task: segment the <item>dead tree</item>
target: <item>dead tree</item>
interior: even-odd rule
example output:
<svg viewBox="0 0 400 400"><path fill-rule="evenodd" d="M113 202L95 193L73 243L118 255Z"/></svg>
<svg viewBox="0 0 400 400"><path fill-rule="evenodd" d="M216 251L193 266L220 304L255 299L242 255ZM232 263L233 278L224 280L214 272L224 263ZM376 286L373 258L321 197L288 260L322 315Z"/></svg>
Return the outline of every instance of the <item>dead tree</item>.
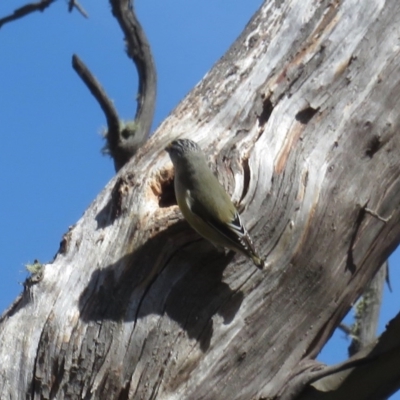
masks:
<svg viewBox="0 0 400 400"><path fill-rule="evenodd" d="M393 319L382 336L343 365L326 367L313 360L338 324L400 240L399 208L400 192L400 45L400 2L379 0L306 2L298 0L266 1L231 48L109 183L76 224L64 235L58 255L52 263L45 265L37 282L31 282L2 318L0 329L0 398L73 399L382 399L400 387L400 316ZM180 214L173 195L173 168L163 148L175 137L190 137L202 145L219 177L242 212L242 217L262 255L267 258L268 267L261 273L243 256L219 253L190 229Z"/></svg>

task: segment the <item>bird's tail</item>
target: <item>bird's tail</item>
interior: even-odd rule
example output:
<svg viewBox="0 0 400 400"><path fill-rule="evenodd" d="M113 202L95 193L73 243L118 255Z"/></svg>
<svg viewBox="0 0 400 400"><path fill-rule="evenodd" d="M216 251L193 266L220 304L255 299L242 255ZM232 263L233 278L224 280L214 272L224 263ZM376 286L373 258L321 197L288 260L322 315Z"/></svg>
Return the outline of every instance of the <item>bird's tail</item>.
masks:
<svg viewBox="0 0 400 400"><path fill-rule="evenodd" d="M265 262L264 259L263 259L256 254L254 252L252 255L251 253L251 258L256 267L260 269L261 270L263 270L265 266Z"/></svg>

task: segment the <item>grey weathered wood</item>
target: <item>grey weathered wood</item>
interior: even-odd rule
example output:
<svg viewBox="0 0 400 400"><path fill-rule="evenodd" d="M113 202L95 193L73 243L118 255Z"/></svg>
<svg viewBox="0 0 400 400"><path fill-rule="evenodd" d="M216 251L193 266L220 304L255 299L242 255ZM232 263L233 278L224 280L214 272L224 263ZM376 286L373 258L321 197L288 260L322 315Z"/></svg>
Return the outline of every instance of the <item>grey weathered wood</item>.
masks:
<svg viewBox="0 0 400 400"><path fill-rule="evenodd" d="M367 0L319 1L266 1L228 52L169 116L154 135L106 187L62 241L61 250L53 262L45 266L42 280L28 288L4 315L0 325L0 398L170 399L238 399L296 397L310 377L311 362L372 276L400 241L399 207L400 191L400 60L400 3L396 1ZM190 137L201 144L233 198L243 210L242 216L261 254L268 257L269 267L264 273L256 270L250 261L241 256L223 255L194 233L183 220L174 202L172 183L173 169L163 148L173 137ZM399 378L388 382L382 373L379 381L392 391L400 386ZM395 349L399 342L389 343Z"/></svg>
<svg viewBox="0 0 400 400"><path fill-rule="evenodd" d="M357 302L355 306L355 320L350 332L352 339L348 351L350 357L358 352L364 347L368 345L375 340L379 319L381 305L382 301L385 282L389 272L388 269L388 261L385 261L372 280L366 287L362 296Z"/></svg>
<svg viewBox="0 0 400 400"><path fill-rule="evenodd" d="M364 400L381 400L385 399L398 389L400 377L400 371L398 367L398 363L400 356L400 347L399 343L400 331L400 314L398 314L388 325L386 330L379 339L362 348L355 358L360 357L369 357L370 361L356 368L345 370L318 380L308 387L297 400L334 400L341 399Z"/></svg>

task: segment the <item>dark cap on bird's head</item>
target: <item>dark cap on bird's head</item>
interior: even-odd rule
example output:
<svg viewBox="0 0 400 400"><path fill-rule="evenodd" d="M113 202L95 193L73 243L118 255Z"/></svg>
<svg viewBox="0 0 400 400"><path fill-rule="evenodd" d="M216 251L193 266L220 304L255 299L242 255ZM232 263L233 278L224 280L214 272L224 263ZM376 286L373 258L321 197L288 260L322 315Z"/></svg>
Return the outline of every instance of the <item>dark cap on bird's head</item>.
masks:
<svg viewBox="0 0 400 400"><path fill-rule="evenodd" d="M193 141L188 139L178 139L173 141L164 149L172 156L174 156L181 157L191 152L201 152L201 149L196 142Z"/></svg>

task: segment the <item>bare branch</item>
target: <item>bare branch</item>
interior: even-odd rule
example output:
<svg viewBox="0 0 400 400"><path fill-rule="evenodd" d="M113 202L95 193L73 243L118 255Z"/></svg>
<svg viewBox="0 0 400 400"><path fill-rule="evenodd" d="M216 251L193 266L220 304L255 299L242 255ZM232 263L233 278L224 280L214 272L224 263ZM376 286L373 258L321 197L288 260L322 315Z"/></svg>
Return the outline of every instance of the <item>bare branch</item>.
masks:
<svg viewBox="0 0 400 400"><path fill-rule="evenodd" d="M387 285L390 292L392 292L392 289L390 277L390 273L389 264L387 260L386 263L386 273L385 280Z"/></svg>
<svg viewBox="0 0 400 400"><path fill-rule="evenodd" d="M113 13L117 19L126 37L128 47L127 52L134 62L138 73L139 81L139 86L137 98L138 104L135 119L126 123L119 121L117 112L99 83L76 55L73 56L73 67L83 80L97 100L105 113L108 125L108 130L106 135L107 143L105 150L113 158L116 172L122 167L145 141L149 134L154 114L156 91L156 74L154 62L146 36L134 13L133 7L129 0L110 0ZM75 1L71 0L69 4L70 10L73 5L78 5Z"/></svg>
<svg viewBox="0 0 400 400"><path fill-rule="evenodd" d="M83 62L75 53L72 58L72 65L74 69L81 78L98 102L106 117L108 128L108 132L118 136L120 127L118 114L114 106L113 102L109 98L100 84Z"/></svg>
<svg viewBox="0 0 400 400"><path fill-rule="evenodd" d="M88 15L84 8L81 6L77 0L69 0L68 9L69 12L73 12L72 11L74 7L86 18L88 18Z"/></svg>
<svg viewBox="0 0 400 400"><path fill-rule="evenodd" d="M354 357L343 362L330 366L325 365L312 360L305 363L304 373L293 378L293 383L289 389L284 391L280 397L280 400L290 400L296 398L304 389L308 385L312 385L313 383L341 372L346 372L349 370L371 363L376 360L378 356L372 355L373 356L358 357Z"/></svg>
<svg viewBox="0 0 400 400"><path fill-rule="evenodd" d="M342 322L338 325L338 329L339 329L347 335L351 335L352 333L351 327L350 327Z"/></svg>
<svg viewBox="0 0 400 400"><path fill-rule="evenodd" d="M7 16L0 19L0 28L5 24L16 20L22 18L27 15L33 12L38 11L42 12L54 2L56 0L41 0L41 1L34 3L30 3L23 6L14 10L13 14L11 14Z"/></svg>
<svg viewBox="0 0 400 400"><path fill-rule="evenodd" d="M144 32L134 12L133 5L129 0L110 0L113 14L118 21L124 33L127 44L127 50L128 54L135 64L139 78L139 85L137 98L138 106L136 111L134 129L130 130L126 130L122 142L120 137L116 138L111 136L107 137L111 155L113 156L117 171L121 168L144 142L149 135L154 114L156 93L156 71L155 66L148 41Z"/></svg>
<svg viewBox="0 0 400 400"><path fill-rule="evenodd" d="M364 399L368 398L381 399L386 398L396 391L400 385L400 376L398 367L399 347L400 313L394 319L389 322L384 333L379 338L363 348L355 355L348 360L338 366L344 365L351 366L351 368L342 368L335 370L335 366L324 368L320 376L318 371L309 370L310 379L308 383L310 385L298 398L298 400L321 400L349 398L354 399ZM357 365L357 360L361 362L364 358L365 362ZM324 374L324 372L331 372L328 374ZM318 380L314 379L318 376ZM367 386L364 382L368 382Z"/></svg>

